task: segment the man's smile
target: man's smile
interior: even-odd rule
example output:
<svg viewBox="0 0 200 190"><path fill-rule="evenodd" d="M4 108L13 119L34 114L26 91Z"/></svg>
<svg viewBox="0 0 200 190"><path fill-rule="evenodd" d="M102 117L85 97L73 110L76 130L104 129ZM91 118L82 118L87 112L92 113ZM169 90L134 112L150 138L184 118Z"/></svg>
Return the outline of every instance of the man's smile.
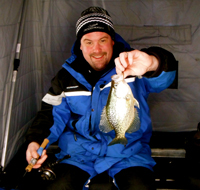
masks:
<svg viewBox="0 0 200 190"><path fill-rule="evenodd" d="M102 56L104 55L99 55L101 56L91 56L97 59L104 57Z"/></svg>
<svg viewBox="0 0 200 190"><path fill-rule="evenodd" d="M105 56L103 55L106 55L106 53L103 53L99 55L92 54L94 55L91 55L92 58L97 59L101 59Z"/></svg>

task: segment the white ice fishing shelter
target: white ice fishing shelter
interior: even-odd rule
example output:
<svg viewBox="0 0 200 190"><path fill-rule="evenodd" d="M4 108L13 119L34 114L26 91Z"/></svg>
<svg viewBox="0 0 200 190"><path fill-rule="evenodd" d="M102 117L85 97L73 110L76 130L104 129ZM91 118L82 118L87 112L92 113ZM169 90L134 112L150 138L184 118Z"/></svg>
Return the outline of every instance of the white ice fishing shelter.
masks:
<svg viewBox="0 0 200 190"><path fill-rule="evenodd" d="M2 156L6 146L5 165L6 166L24 141L24 136L31 123L40 107L40 102L43 96L47 91L50 85L50 81L65 61L70 55L70 50L76 38L75 33L75 24L80 15L83 10L90 6L99 6L105 8L110 14L114 23L115 29L133 48L140 49L144 47L155 46L160 46L172 52L179 63L178 80L178 89L168 89L158 94L150 94L149 101L154 131L179 132L196 130L197 125L200 120L200 18L200 0L0 0L0 111L0 157L2 162ZM20 60L20 65L16 77L16 81L13 86L13 63ZM6 133L8 137L5 141Z"/></svg>

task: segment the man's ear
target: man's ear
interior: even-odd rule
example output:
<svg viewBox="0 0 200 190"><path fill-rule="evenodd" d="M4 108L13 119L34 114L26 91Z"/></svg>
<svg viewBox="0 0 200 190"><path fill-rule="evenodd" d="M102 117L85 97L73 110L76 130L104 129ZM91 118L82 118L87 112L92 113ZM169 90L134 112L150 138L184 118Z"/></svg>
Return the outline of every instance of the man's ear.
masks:
<svg viewBox="0 0 200 190"><path fill-rule="evenodd" d="M115 43L113 39L112 42L113 46Z"/></svg>
<svg viewBox="0 0 200 190"><path fill-rule="evenodd" d="M80 50L82 50L82 46L80 42Z"/></svg>

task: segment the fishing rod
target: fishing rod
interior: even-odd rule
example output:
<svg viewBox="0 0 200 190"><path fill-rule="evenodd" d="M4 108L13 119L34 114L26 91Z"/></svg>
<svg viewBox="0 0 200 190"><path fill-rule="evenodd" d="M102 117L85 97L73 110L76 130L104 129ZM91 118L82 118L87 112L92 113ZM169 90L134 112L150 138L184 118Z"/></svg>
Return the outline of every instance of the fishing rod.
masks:
<svg viewBox="0 0 200 190"><path fill-rule="evenodd" d="M13 102L14 96L15 87L18 70L18 68L20 64L20 58L21 48L22 36L23 36L25 20L27 7L28 3L28 0L23 0L22 11L18 32L17 42L15 54L13 71L12 78L11 91L10 96L10 100L8 108L8 113L7 117L5 130L3 147L1 163L1 168L3 172L5 168L6 159L6 155L7 151L8 141L10 126L11 115Z"/></svg>
<svg viewBox="0 0 200 190"><path fill-rule="evenodd" d="M58 160L58 159L51 160L51 162L49 162L45 165L40 167L38 170L39 173L41 173L41 178L44 180L54 180L56 177L56 175L53 170L54 170L54 167L62 161L71 157L71 156L67 154L63 158ZM16 189L18 189L23 183L25 179L23 178L27 175L26 174L31 172L33 168L34 164L35 165L42 155L43 150L44 150L49 142L49 140L50 139L46 138L44 140L37 151L38 155L37 154L37 158L32 158L30 162L25 169L25 173L24 174L19 181L15 188Z"/></svg>

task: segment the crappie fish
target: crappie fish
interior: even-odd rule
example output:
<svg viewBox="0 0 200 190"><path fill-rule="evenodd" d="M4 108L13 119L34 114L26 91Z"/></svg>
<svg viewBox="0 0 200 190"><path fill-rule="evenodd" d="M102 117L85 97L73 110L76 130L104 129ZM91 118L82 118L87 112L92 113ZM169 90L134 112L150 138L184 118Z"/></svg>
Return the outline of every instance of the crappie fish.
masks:
<svg viewBox="0 0 200 190"><path fill-rule="evenodd" d="M134 97L130 87L126 82L123 77L123 75L118 75L116 74L111 77L112 81L111 83L111 87L107 101L106 105L103 109L102 113L99 127L101 132L107 133L111 131L111 130L115 130L115 137L109 144L109 145L113 145L119 143L125 145L128 143L128 142L125 136L125 133L132 133L136 131L140 128L140 121L137 110L135 107L136 105L139 109L139 104L138 102Z"/></svg>

